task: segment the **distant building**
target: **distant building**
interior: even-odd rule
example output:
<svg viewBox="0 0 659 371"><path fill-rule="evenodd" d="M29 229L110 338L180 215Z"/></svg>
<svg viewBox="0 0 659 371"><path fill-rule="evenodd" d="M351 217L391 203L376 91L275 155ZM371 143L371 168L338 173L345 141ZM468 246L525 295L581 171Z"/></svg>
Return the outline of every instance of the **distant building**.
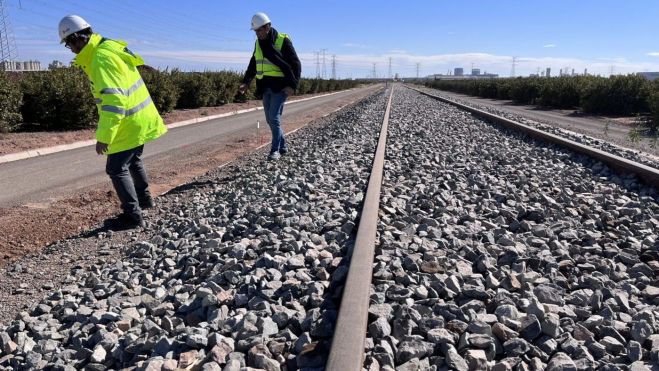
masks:
<svg viewBox="0 0 659 371"><path fill-rule="evenodd" d="M48 69L50 70L67 67L61 61L55 60L49 64Z"/></svg>
<svg viewBox="0 0 659 371"><path fill-rule="evenodd" d="M464 75L464 71L463 68L454 68L454 75L457 76L462 76Z"/></svg>
<svg viewBox="0 0 659 371"><path fill-rule="evenodd" d="M5 71L16 72L20 72L41 71L41 65L39 61L4 61L0 63L0 69Z"/></svg>
<svg viewBox="0 0 659 371"><path fill-rule="evenodd" d="M473 68L471 72L471 75L474 76L480 75L480 69L476 68Z"/></svg>
<svg viewBox="0 0 659 371"><path fill-rule="evenodd" d="M659 78L659 72L640 72L636 74L639 76L641 76L648 80L652 81Z"/></svg>
<svg viewBox="0 0 659 371"><path fill-rule="evenodd" d="M551 68L547 67L546 70L545 77L551 77Z"/></svg>
<svg viewBox="0 0 659 371"><path fill-rule="evenodd" d="M483 74L473 75L459 75L438 74L430 75L426 78L436 80L468 80L479 79L498 78L498 74L484 73Z"/></svg>

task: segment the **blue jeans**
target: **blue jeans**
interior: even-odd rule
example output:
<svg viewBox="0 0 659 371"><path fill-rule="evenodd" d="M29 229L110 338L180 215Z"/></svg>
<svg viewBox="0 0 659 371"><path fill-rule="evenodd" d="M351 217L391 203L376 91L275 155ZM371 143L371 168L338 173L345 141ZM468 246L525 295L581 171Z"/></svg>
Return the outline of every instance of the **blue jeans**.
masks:
<svg viewBox="0 0 659 371"><path fill-rule="evenodd" d="M276 152L284 153L287 152L287 148L284 136L284 132L281 126L281 116L283 111L284 103L287 98L286 94L282 91L277 93L273 92L270 88L265 88L263 95L263 104L266 120L271 130L272 136L271 153Z"/></svg>

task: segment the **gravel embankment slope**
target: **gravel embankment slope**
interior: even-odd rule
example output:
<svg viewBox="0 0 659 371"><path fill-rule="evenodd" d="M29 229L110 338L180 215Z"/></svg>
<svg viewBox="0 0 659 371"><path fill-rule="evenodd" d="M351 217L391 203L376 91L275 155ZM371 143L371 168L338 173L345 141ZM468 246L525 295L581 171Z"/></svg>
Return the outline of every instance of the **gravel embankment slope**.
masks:
<svg viewBox="0 0 659 371"><path fill-rule="evenodd" d="M136 366L152 370L197 367L207 370L237 370L246 366L271 370L324 365L324 360L315 356L312 338L329 340L336 312L331 294L341 283L346 271L344 257L352 242L351 237L368 176L385 102L383 93L379 93L354 107L338 113L325 124L300 131L291 140L292 154L275 163L264 162L262 152L251 155L233 173L233 177L209 178L190 185L186 197L171 195L161 198L159 210L149 219L150 231L134 234L122 245L107 245L102 234L97 242L111 256L119 247L127 252L124 258L105 259L86 268L73 269L63 286L49 293L45 299L0 330L0 367L7 369L35 368L100 370Z"/></svg>
<svg viewBox="0 0 659 371"><path fill-rule="evenodd" d="M659 162L657 140L650 138L639 138L639 142L632 142L629 134L609 133L607 129L607 123L603 121L600 130L583 130L570 125L574 130L561 128L562 124L559 119L553 120L535 118L533 113L525 114L512 113L490 105L484 104L450 95L438 90L421 87L415 87L427 93L438 96L491 113L495 114L571 140L589 146L659 169Z"/></svg>

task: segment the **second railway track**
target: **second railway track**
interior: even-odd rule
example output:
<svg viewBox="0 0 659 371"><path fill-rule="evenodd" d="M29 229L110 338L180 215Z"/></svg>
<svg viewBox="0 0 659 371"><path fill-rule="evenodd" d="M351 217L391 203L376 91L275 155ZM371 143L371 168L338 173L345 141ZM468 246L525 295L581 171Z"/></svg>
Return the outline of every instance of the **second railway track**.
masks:
<svg viewBox="0 0 659 371"><path fill-rule="evenodd" d="M659 259L657 236L659 210L656 189L634 181L633 174L650 184L657 184L656 170L499 118L486 117L509 129L500 129L448 104L441 103L405 89L398 89L391 111L378 228L375 253L371 288L357 292L346 286L344 296L353 295L342 308L328 369L416 370L441 369L556 370L643 367L657 361L659 354L657 278ZM343 315L354 325L359 315L354 313L367 307L368 311L367 332L341 325ZM357 341L364 341L365 363L352 363ZM621 175L604 165L601 160L627 172ZM360 228L375 221L362 219ZM348 335L359 340L347 342ZM351 262L360 268L364 262Z"/></svg>
<svg viewBox="0 0 659 371"><path fill-rule="evenodd" d="M237 370L247 367L270 370L412 370L469 369L518 370L619 369L648 367L659 358L659 263L657 190L626 175L619 175L598 160L494 126L459 109L398 86L331 118L329 124L298 133L292 140L297 153L275 165L249 160L226 179L211 178L183 199L173 194L160 200L163 205L151 221L152 230L134 236L123 258L72 271L66 283L0 331L0 368L107 369L111 368Z"/></svg>

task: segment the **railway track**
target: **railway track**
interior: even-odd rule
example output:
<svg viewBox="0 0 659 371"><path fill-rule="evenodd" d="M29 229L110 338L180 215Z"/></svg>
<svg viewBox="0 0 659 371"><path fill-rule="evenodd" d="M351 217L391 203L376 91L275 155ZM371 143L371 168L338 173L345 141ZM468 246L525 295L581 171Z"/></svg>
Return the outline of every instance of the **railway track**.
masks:
<svg viewBox="0 0 659 371"><path fill-rule="evenodd" d="M628 329L614 341L606 336L608 330L598 328L591 323L585 326L579 325L577 332L585 330L587 337L580 332L574 340L575 328L570 331L560 331L560 326L550 330L551 322L575 318L560 312L555 306L567 304L562 296L566 295L571 301L570 285L543 285L533 294L516 296L515 276L494 276L488 266L495 266L508 251L500 251L499 256L487 253L488 245L504 244L525 249L524 243L536 247L553 243L552 248L560 249L560 243L574 243L577 237L570 239L560 235L552 241L534 240L521 241L512 235L507 236L493 223L482 227L473 211L459 216L458 224L469 223L471 238L463 242L471 245L471 261L461 256L459 248L454 256L447 253L421 258L418 254L399 265L383 264L374 253L387 253L384 247L392 241L385 238L388 226L381 222L378 232L380 239L375 242L376 219L371 216L379 212L387 223L400 223L404 228L396 228L401 235L410 238L421 233L427 236L428 224L417 219L415 223L406 218L396 221L390 217L401 212L390 205L382 206L377 202L365 203L358 231L358 236L344 293L327 370L358 370L365 366L372 369L400 367L404 369L423 369L449 367L455 369L485 369L495 366L505 370L520 367L524 369L558 369L574 367L581 369L595 368L607 362L625 364L640 362L643 356L627 354L627 358L614 358L624 352L616 350L615 356L607 359L607 351L614 348L613 343L620 346L627 345L628 353L643 353L641 343L648 339ZM546 145L565 156L565 152L558 148L563 148L599 161L624 174L631 174L652 187L659 185L659 171L651 167L532 128L526 125L413 89L418 93L451 105L509 130L541 142L534 145ZM525 210L516 215L520 222L511 216L507 216L534 237L551 235L553 230L542 226L548 217L537 210L530 212ZM415 148L418 152L400 168L408 171L407 175L413 174L420 165L426 168L431 164L441 167L441 152L429 155L423 152L431 152L433 142L427 142L427 147ZM381 134L366 200L391 198L391 194L370 194L379 191L379 185L371 187L372 179L380 180L385 153L383 139L387 134ZM423 111L402 111L397 118L413 124L406 127L416 137L431 137L433 129L423 125ZM532 255L542 251L513 251L509 262L502 264L522 276L526 275L524 264L529 261L537 261L538 257ZM547 345L560 336L569 337L563 343L572 341L584 347L578 366L559 346ZM656 233L656 220L647 233L653 237L646 241L645 260L653 263L652 274L658 273ZM480 308L479 313L466 314L447 305L442 310L444 315L437 315L437 308L444 304L444 299L458 300L479 302L474 308ZM502 299L495 308L491 302L497 302L501 293L495 291L504 280L513 293L503 290L517 300L527 300L517 313ZM428 218L428 210L439 205L427 194L426 199L415 208L402 213L409 217L417 213L424 216L428 222L437 224L437 218ZM393 286L405 300L387 300L390 287L380 291L381 296L377 296L378 288L394 282ZM646 198L652 210L646 216L646 220L657 217L656 191L648 190L655 198ZM390 158L411 155L394 144L387 149ZM658 344L655 340L644 355L647 361L657 358ZM431 190L434 182L442 182L443 175L429 176L430 181L423 184L422 192ZM599 183L621 179L613 172L606 172L606 177L596 178ZM570 185L570 180L559 179L566 174L564 169L557 174L549 174L559 177L555 182L564 187ZM656 316L657 297L644 297ZM404 312L405 308L414 313L395 320L392 313L398 311ZM543 204L550 208L556 207L556 201L546 194ZM389 125L389 113L391 107L387 106L382 127L384 131ZM449 177L457 175L469 165L457 163L458 171L449 171ZM435 188L431 193L456 191L456 186L449 186L443 190ZM375 274L381 276L371 285L371 271L366 267L374 267ZM471 274L483 275L482 279L469 281ZM610 251L602 255L615 261L615 254ZM434 241L447 242L438 237L443 234L435 232ZM395 340L390 338L395 331L399 323L398 335ZM363 352L358 352L359 344L368 344ZM442 248L441 244L431 243L432 250ZM594 309L584 323L598 314ZM468 144L469 140L464 138L455 145ZM622 339L630 339L639 340L629 345ZM584 161L578 156L572 155L571 161ZM415 273L397 275L401 269ZM657 333L656 322L648 332ZM515 313L510 318L503 314L509 310ZM605 362L598 364L596 360L604 355ZM541 274L557 273L552 269L548 269ZM472 178L467 183L483 184ZM588 246L597 246L597 242L587 241ZM409 192L408 197L413 200L416 192ZM638 321L636 331L646 323ZM421 319L427 316L435 317L426 322ZM438 125L447 123L446 119L439 119ZM454 112L460 119L466 119L464 115ZM577 274L566 269L560 273ZM405 346L403 351L395 348L401 344ZM410 284L417 285L416 289L406 288ZM462 264L455 269L451 269L452 264ZM584 283L579 283L577 287L583 290ZM490 234L487 230L497 232L501 235ZM626 307L620 311L627 316ZM633 188L637 184L625 182ZM430 161L423 164L423 157ZM470 174L462 173L474 177L473 169ZM368 354L364 364L364 352ZM651 284L657 285L656 277ZM378 352L378 341L382 342ZM358 239L363 232L364 239ZM530 285L522 279L522 284ZM593 350L588 350L587 346L592 346ZM499 197L512 197L500 194ZM384 304L392 301L394 305ZM484 198L479 194L481 203Z"/></svg>
<svg viewBox="0 0 659 371"><path fill-rule="evenodd" d="M239 370L243 367L271 370L408 370L471 369L521 370L616 369L649 367L659 358L659 247L657 237L659 209L652 171L617 160L611 163L639 178L610 170L602 153L596 160L545 135L540 142L510 126L501 128L460 109L398 85L345 112L339 112L328 125L299 133L292 140L297 153L277 164L264 164L255 157L236 167L230 180L211 179L184 199L174 194L159 201L163 204L151 221L152 230L136 236L124 259L73 272L68 282L0 331L0 368L113 368L168 369L173 368Z"/></svg>

